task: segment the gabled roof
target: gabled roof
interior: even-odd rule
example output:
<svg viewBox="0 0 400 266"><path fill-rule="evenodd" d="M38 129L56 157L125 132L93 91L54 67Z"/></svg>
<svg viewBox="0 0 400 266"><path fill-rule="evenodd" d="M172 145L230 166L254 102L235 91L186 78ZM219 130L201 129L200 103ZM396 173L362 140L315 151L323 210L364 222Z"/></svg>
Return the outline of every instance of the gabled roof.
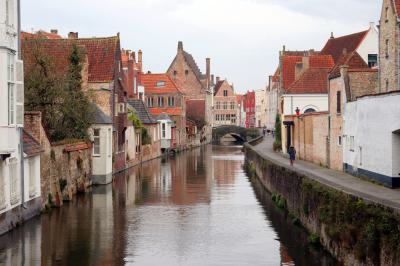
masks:
<svg viewBox="0 0 400 266"><path fill-rule="evenodd" d="M356 50L360 45L366 36L368 34L369 30L365 30L367 31L364 31L336 38L330 38L325 45L321 52L321 54L328 55L332 55L333 58L335 63L337 63L342 54L344 49L346 49L347 53L351 53Z"/></svg>
<svg viewBox="0 0 400 266"><path fill-rule="evenodd" d="M141 77L141 85L144 86L146 95L157 94L169 93L182 94L182 92L178 87L174 81L166 74L142 74ZM159 82L165 82L165 86L157 86L158 81Z"/></svg>
<svg viewBox="0 0 400 266"><path fill-rule="evenodd" d="M30 135L27 131L23 130L23 152L29 157L37 155L43 152L43 150L39 143Z"/></svg>
<svg viewBox="0 0 400 266"><path fill-rule="evenodd" d="M89 64L89 74L88 78L89 82L101 83L104 82L110 82L114 80L115 69L117 66L118 60L117 55L121 54L120 53L120 42L118 34L117 36L108 37L102 38L80 38L74 40L80 45L84 45L87 51Z"/></svg>
<svg viewBox="0 0 400 266"><path fill-rule="evenodd" d="M138 99L130 99L129 101L128 99L128 104L135 110L136 114L143 124L155 124L158 122L157 121L151 114L148 109L145 105L142 100Z"/></svg>
<svg viewBox="0 0 400 266"><path fill-rule="evenodd" d="M206 123L205 118L205 100L193 99L191 99L186 101L186 113L187 119L188 119L194 122L198 128L202 128Z"/></svg>
<svg viewBox="0 0 400 266"><path fill-rule="evenodd" d="M350 53L342 54L334 68L331 71L329 75L329 79L333 79L341 76L340 70L341 66L346 65L349 67L349 70L356 69L366 69L370 68L368 66L361 57L355 50L354 52Z"/></svg>
<svg viewBox="0 0 400 266"><path fill-rule="evenodd" d="M96 104L92 104L93 112L93 116L91 122L93 124L112 124L112 120L110 116L106 115Z"/></svg>
<svg viewBox="0 0 400 266"><path fill-rule="evenodd" d="M222 86L225 80L221 80L217 82L214 88L214 96L217 95L217 94Z"/></svg>
<svg viewBox="0 0 400 266"><path fill-rule="evenodd" d="M180 107L168 107L162 108L158 107L154 107L152 108L148 108L150 113L154 116L157 116L163 113L165 113L171 116L180 116L184 113L182 108Z"/></svg>
<svg viewBox="0 0 400 266"><path fill-rule="evenodd" d="M285 94L320 94L327 93L327 83L328 73L329 69L325 68L310 68L305 71L299 78L299 79L292 84L285 92Z"/></svg>
<svg viewBox="0 0 400 266"><path fill-rule="evenodd" d="M295 67L297 63L301 63L303 57L301 56L283 56L282 61L282 66L283 84L283 88L286 89L295 81Z"/></svg>
<svg viewBox="0 0 400 266"><path fill-rule="evenodd" d="M200 69L194 59L192 55L189 53L185 51L183 51L183 53L185 60L191 69L199 80L202 80L206 78L204 74L201 73Z"/></svg>

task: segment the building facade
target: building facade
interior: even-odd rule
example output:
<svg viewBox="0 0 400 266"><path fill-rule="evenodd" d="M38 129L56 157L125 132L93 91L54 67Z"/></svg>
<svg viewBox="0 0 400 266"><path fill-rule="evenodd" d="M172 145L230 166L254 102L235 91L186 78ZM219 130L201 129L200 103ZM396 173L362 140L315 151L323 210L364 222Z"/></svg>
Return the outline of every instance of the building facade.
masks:
<svg viewBox="0 0 400 266"><path fill-rule="evenodd" d="M222 80L216 79L218 80L214 88L214 107L213 111L214 115L214 126L229 125L237 125L238 122L237 117L237 99L234 90L233 85L229 84L227 80Z"/></svg>
<svg viewBox="0 0 400 266"><path fill-rule="evenodd" d="M16 225L40 213L41 208L40 165L40 161L39 156L41 152L40 146L37 142L28 132L23 130L24 120L24 78L23 63L21 60L21 51L19 43L20 33L19 17L20 11L19 1L15 0L0 1L0 21L5 22L0 24L0 69L0 110L0 190L0 214L2 218L0 222L0 235L11 229Z"/></svg>
<svg viewBox="0 0 400 266"><path fill-rule="evenodd" d="M255 107L255 92L253 91L249 91L245 94L244 101L244 105L246 114L245 127L248 128L253 128L256 126Z"/></svg>
<svg viewBox="0 0 400 266"><path fill-rule="evenodd" d="M400 88L400 81L399 77L400 73L399 64L399 53L400 23L399 19L400 17L400 0L385 0L383 1L379 27L379 48L380 46L379 55L379 74L380 78L378 92L385 92L399 90Z"/></svg>

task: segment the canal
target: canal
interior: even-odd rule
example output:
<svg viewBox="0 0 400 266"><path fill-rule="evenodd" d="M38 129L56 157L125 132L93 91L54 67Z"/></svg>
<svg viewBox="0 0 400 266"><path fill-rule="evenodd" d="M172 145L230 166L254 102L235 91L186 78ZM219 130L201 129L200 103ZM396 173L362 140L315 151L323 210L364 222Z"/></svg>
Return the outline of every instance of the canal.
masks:
<svg viewBox="0 0 400 266"><path fill-rule="evenodd" d="M243 170L244 156L240 147L210 146L182 153L173 158L154 160L117 175L112 185L92 188L90 193L78 197L61 208L30 221L10 233L0 237L0 265L308 265L336 265L335 261L325 252L308 245L308 238L304 230L294 225L289 217L272 203L271 196L262 189L256 180L251 181Z"/></svg>

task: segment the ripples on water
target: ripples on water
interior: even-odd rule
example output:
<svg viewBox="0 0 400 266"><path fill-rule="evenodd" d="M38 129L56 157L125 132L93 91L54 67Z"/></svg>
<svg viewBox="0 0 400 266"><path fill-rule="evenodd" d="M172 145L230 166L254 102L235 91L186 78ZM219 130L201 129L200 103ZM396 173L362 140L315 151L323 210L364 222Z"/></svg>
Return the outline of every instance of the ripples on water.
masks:
<svg viewBox="0 0 400 266"><path fill-rule="evenodd" d="M307 237L302 230L291 225L285 215L274 207L268 194L262 190L257 182L252 185L242 168L244 158L240 147L207 146L207 147L184 153L173 158L155 160L117 175L112 185L93 188L90 194L79 197L62 208L27 223L20 228L0 238L0 265L216 265L335 265L333 260L323 252L312 250L307 245Z"/></svg>

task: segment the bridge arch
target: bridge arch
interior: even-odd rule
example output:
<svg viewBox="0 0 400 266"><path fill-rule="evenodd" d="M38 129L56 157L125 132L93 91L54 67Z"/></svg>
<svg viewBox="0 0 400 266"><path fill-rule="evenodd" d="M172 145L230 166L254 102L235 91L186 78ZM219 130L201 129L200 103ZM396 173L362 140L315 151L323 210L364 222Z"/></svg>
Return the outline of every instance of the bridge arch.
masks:
<svg viewBox="0 0 400 266"><path fill-rule="evenodd" d="M236 139L238 141L242 142L246 142L247 140L247 132L246 128L241 127L232 125L225 125L227 126L222 126L214 127L212 131L213 141L213 143L219 143L221 139L225 136L229 135Z"/></svg>

